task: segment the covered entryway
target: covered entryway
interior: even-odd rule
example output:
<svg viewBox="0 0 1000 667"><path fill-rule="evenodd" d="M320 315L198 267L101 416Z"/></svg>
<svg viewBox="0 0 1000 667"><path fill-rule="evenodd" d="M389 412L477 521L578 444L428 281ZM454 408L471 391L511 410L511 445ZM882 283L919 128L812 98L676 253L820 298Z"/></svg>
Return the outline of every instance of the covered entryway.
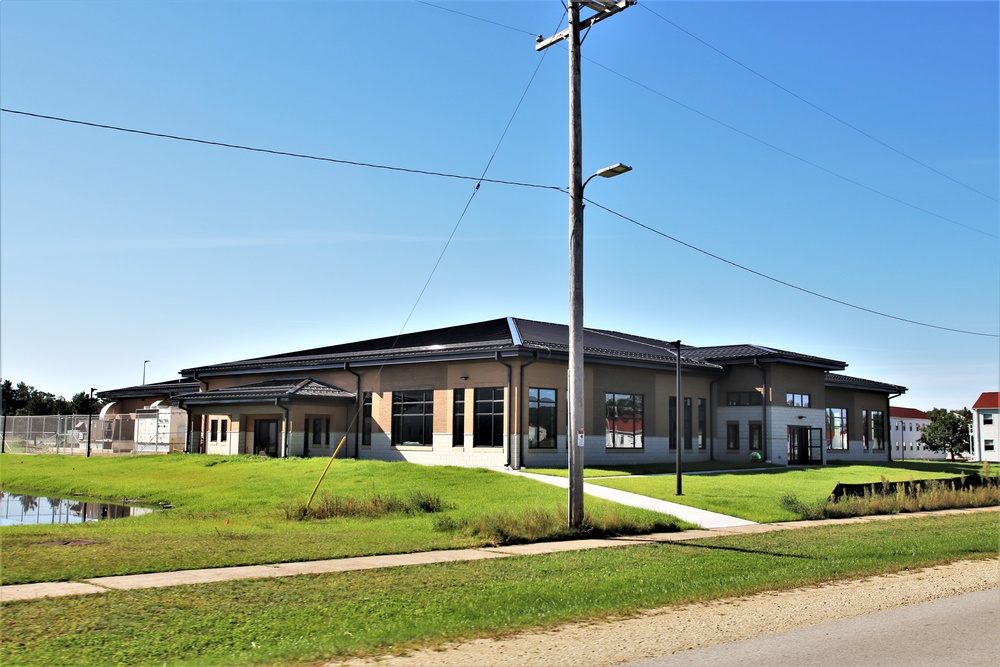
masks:
<svg viewBox="0 0 1000 667"><path fill-rule="evenodd" d="M787 426L788 460L789 465L798 464L822 464L822 458L824 437L822 429L805 426Z"/></svg>
<svg viewBox="0 0 1000 667"><path fill-rule="evenodd" d="M306 456L312 453L328 455L331 451L330 441L338 442L346 434L352 415L357 409L357 394L311 378L287 378L185 394L177 396L181 407L191 415L188 439L188 451L219 454L249 454L277 458L292 456ZM344 451L344 456L350 455L349 449Z"/></svg>

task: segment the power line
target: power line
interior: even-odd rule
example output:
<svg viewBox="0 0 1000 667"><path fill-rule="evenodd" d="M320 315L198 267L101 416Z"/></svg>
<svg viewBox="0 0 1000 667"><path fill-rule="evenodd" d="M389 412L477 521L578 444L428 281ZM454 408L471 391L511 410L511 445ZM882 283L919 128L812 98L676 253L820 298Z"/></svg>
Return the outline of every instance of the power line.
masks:
<svg viewBox="0 0 1000 667"><path fill-rule="evenodd" d="M194 138L83 121L4 108L0 108L2 112L36 118L153 137L260 153L347 165L422 175L532 188L558 190L557 186L552 186L463 175L370 163L269 149Z"/></svg>
<svg viewBox="0 0 1000 667"><path fill-rule="evenodd" d="M821 107L745 64L651 9L643 3L643 9L710 49L763 80L852 130L905 158L934 173L994 202L998 202L996 198L952 177L903 152Z"/></svg>
<svg viewBox="0 0 1000 667"><path fill-rule="evenodd" d="M477 16L461 12L451 8L446 7L422 0L413 0L416 2L423 5L482 22L513 31L529 35L533 38L537 36L535 33L507 25Z"/></svg>
<svg viewBox="0 0 1000 667"><path fill-rule="evenodd" d="M123 132L255 152L356 166L472 181L477 181L476 191L481 183L490 183L556 191L568 195L567 189L563 187L503 180L397 167L258 148L125 128L1 108L2 112ZM956 329L921 322L892 315L853 304L806 289L755 270L690 244L597 203L586 199L591 204L639 227L721 262L771 281L813 296L848 307L875 315L919 326L969 335L1000 338L1000 335Z"/></svg>
<svg viewBox="0 0 1000 667"><path fill-rule="evenodd" d="M741 270L781 285L827 301L874 315L918 326L968 335L993 338L1000 338L998 334L970 331L946 327L913 320L893 315L854 304L807 289L748 267L693 245L595 202L586 198L587 202L611 214L650 232L692 250Z"/></svg>
<svg viewBox="0 0 1000 667"><path fill-rule="evenodd" d="M437 270L450 244L470 207L475 196L479 191L481 183L484 182L485 176L492 164L522 104L544 61L544 54L543 54L519 99L485 167L450 234L422 288L406 318L397 337L397 341L399 336L406 327Z"/></svg>
<svg viewBox="0 0 1000 667"><path fill-rule="evenodd" d="M917 211L980 234L993 238L1000 238L997 234L991 233L934 212L911 203L850 178L777 146L679 101L655 89L610 68L603 64L588 58L584 58L589 62L625 80L673 103L706 119L787 156L844 181L902 205Z"/></svg>

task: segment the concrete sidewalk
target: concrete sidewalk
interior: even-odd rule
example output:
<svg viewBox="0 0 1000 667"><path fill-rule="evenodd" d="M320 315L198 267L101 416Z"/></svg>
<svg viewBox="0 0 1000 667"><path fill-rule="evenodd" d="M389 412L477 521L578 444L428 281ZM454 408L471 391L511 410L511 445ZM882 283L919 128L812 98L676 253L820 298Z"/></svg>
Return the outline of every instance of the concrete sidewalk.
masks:
<svg viewBox="0 0 1000 667"><path fill-rule="evenodd" d="M645 509L673 516L706 529L715 529L754 525L754 522L730 516L675 503L585 482L583 490L585 494L619 503L625 505ZM568 489L568 478L510 470L504 470L510 474L526 477L534 480Z"/></svg>
<svg viewBox="0 0 1000 667"><path fill-rule="evenodd" d="M132 590L219 582L237 580L293 576L305 574L323 574L415 565L534 555L599 548L620 547L632 545L677 542L723 536L759 533L833 525L904 519L923 516L958 514L986 511L1000 512L1000 507L992 507L895 515L884 515L833 520L805 521L765 524L753 524L708 530L697 530L626 537L536 543L532 544L385 555L266 565L204 569L94 578L76 582L53 582L0 586L0 602L6 603L20 600L102 593L114 590Z"/></svg>

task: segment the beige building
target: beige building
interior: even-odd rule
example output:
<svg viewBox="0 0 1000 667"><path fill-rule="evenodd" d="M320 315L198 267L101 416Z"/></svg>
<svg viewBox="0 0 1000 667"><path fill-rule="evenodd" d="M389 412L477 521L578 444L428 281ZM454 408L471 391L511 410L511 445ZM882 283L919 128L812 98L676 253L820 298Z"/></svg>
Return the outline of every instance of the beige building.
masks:
<svg viewBox="0 0 1000 667"><path fill-rule="evenodd" d="M567 326L514 318L501 319L182 370L198 389L175 395L172 401L188 415L187 451L223 454L254 454L270 456L329 456L340 446L338 456L478 467L561 467L566 464ZM770 461L780 464L818 464L839 460L890 461L889 400L906 388L834 373L847 367L844 362L758 346L682 347L679 359L667 341L610 331L585 330L585 459L588 466L674 462L679 440L684 461ZM681 427L678 434L676 373L681 368Z"/></svg>

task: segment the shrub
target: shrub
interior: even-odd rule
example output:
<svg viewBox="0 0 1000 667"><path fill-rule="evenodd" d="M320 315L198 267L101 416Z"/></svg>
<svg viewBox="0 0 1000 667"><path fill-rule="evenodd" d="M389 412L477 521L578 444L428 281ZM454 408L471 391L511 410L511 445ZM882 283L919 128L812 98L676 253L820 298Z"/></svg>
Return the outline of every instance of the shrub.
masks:
<svg viewBox="0 0 1000 667"><path fill-rule="evenodd" d="M325 519L343 517L376 518L392 514L414 514L439 512L447 508L439 495L417 491L404 498L392 495L373 493L363 497L344 497L323 495L308 507L301 501L286 506L284 511L287 520Z"/></svg>
<svg viewBox="0 0 1000 667"><path fill-rule="evenodd" d="M811 504L803 503L793 494L787 494L780 499L781 507L807 520L903 513L1000 505L1000 485L994 480L980 486L962 487L947 480L890 484L884 480L880 483L871 485L865 489L863 495L843 496L836 500L831 498Z"/></svg>
<svg viewBox="0 0 1000 667"><path fill-rule="evenodd" d="M518 514L495 513L468 519L456 519L446 516L435 519L435 529L444 532L455 532L482 539L492 546L559 540L576 539L588 537L594 538L676 531L681 529L672 518L637 521L629 517L621 515L613 509L601 515L586 513L579 529L569 527L565 508L559 507L551 511L539 508L532 508Z"/></svg>

